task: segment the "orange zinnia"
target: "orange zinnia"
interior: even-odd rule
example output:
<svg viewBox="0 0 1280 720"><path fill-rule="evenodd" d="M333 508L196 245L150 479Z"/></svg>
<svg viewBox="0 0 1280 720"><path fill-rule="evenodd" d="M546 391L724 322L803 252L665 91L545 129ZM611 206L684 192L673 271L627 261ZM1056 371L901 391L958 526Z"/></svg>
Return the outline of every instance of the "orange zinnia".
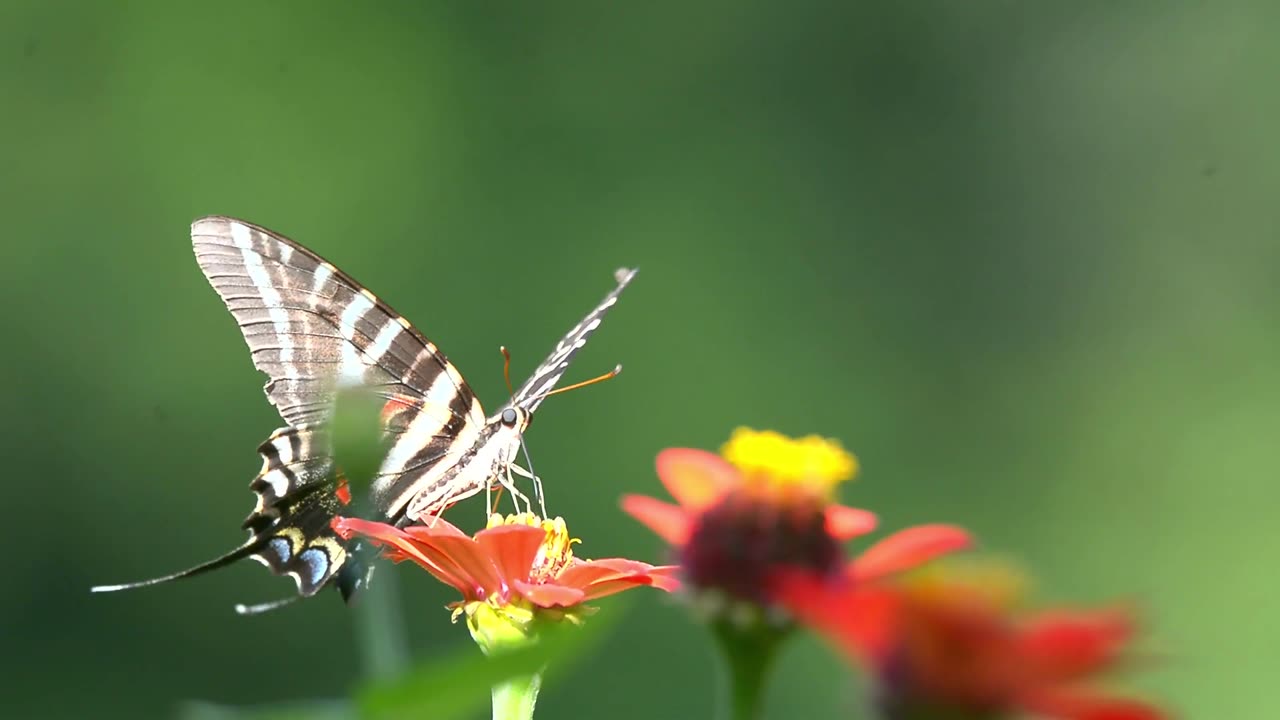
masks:
<svg viewBox="0 0 1280 720"><path fill-rule="evenodd" d="M876 679L877 703L884 718L977 717L993 720L1031 715L1059 720L1159 720L1167 716L1154 706L1135 700L1112 697L1089 686L1089 682L1121 663L1135 623L1130 612L1121 608L1067 609L1035 613L1017 613L1011 607L1018 593L1009 592L1008 572L963 573L946 569L917 577L869 587L834 587L815 578L795 577L780 595L780 601L806 624L819 630L859 665L868 668Z"/></svg>
<svg viewBox="0 0 1280 720"><path fill-rule="evenodd" d="M585 602L641 586L653 586L669 591L676 588L675 569L619 558L585 560L575 557L571 546L578 541L570 537L563 519L546 520L527 513L508 516L490 515L489 526L471 537L441 518L432 524L402 528L355 518L336 518L332 527L346 539L358 535L383 548L383 555L395 561L411 560L462 594L462 600L452 604L455 619L463 613L478 642L492 631L495 623L528 633L534 621L543 619L579 621L586 608Z"/></svg>

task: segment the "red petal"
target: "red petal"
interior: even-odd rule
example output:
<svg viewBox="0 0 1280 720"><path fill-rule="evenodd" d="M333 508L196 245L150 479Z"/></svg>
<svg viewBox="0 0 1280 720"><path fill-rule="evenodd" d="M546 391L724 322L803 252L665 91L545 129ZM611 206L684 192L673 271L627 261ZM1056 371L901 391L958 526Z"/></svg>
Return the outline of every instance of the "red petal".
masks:
<svg viewBox="0 0 1280 720"><path fill-rule="evenodd" d="M654 578L647 574L619 577L591 585L585 592L585 600L593 600L635 588L640 587L655 585Z"/></svg>
<svg viewBox="0 0 1280 720"><path fill-rule="evenodd" d="M425 538L444 537L471 537L443 518L436 517L427 524L409 526L404 528L405 532L416 537Z"/></svg>
<svg viewBox="0 0 1280 720"><path fill-rule="evenodd" d="M652 585L671 592L680 586L676 576L679 569L676 565L655 567L639 561L617 558L610 558L576 563L562 572L556 579L557 584L580 588L585 591L587 600L602 597L641 585Z"/></svg>
<svg viewBox="0 0 1280 720"><path fill-rule="evenodd" d="M667 565L665 566L658 566L651 569L648 574L652 586L668 592L677 592L680 588L681 584L680 577L680 566Z"/></svg>
<svg viewBox="0 0 1280 720"><path fill-rule="evenodd" d="M678 506L645 496L635 495L627 495L622 498L621 505L622 509L654 532L667 543L674 546L681 546L686 542L691 531L691 521L685 510Z"/></svg>
<svg viewBox="0 0 1280 720"><path fill-rule="evenodd" d="M831 505L825 508L825 519L827 532L838 541L846 541L871 532L876 528L878 521L877 516L870 511L839 505Z"/></svg>
<svg viewBox="0 0 1280 720"><path fill-rule="evenodd" d="M513 588L522 596L534 604L544 608L559 607L570 607L581 603L585 598L585 593L580 589L551 584L534 584L518 580L513 583Z"/></svg>
<svg viewBox="0 0 1280 720"><path fill-rule="evenodd" d="M1105 697L1092 692L1053 689L1028 694L1021 698L1021 705L1034 713L1063 720L1165 720L1171 716L1155 706L1137 700Z"/></svg>
<svg viewBox="0 0 1280 720"><path fill-rule="evenodd" d="M656 458L657 473L664 485L679 504L690 513L698 513L714 504L730 490L741 484L741 476L735 468L718 455L703 450L682 448L672 448L661 451Z"/></svg>
<svg viewBox="0 0 1280 720"><path fill-rule="evenodd" d="M355 518L337 518L333 524L334 530L346 539L358 534L377 545L388 547L383 554L397 561L408 558L416 562L443 582L457 589L470 600L476 591L478 582L445 553L432 545L434 538L415 538L411 532L388 525Z"/></svg>
<svg viewBox="0 0 1280 720"><path fill-rule="evenodd" d="M881 540L864 552L849 565L849 570L854 580L863 582L912 569L940 556L971 547L973 543L971 535L961 528L948 525L923 525L904 529Z"/></svg>
<svg viewBox="0 0 1280 720"><path fill-rule="evenodd" d="M1028 620L1022 628L1018 639L1020 655L1033 665L1045 680L1056 681L1073 680L1097 671L1114 661L1131 635L1133 623L1129 612L1118 607L1095 611L1081 611L1061 610L1044 612Z"/></svg>
<svg viewBox="0 0 1280 720"><path fill-rule="evenodd" d="M424 548L429 547L438 554L440 563L452 563L473 585L463 593L470 599L482 599L496 593L504 592L507 586L502 580L494 563L487 552L476 541L466 537L439 537L431 539L430 544L422 543Z"/></svg>
<svg viewBox="0 0 1280 720"><path fill-rule="evenodd" d="M525 525L507 525L486 529L477 533L475 540L489 556L503 580L509 584L514 580L529 580L532 566L546 538L546 532L542 528Z"/></svg>
<svg viewBox="0 0 1280 720"><path fill-rule="evenodd" d="M901 601L897 595L884 588L874 587L859 588L851 583L835 583L807 572L785 571L776 574L772 582L772 599L783 606L800 622L822 635L844 653L852 662L877 665L887 659L896 640L900 625Z"/></svg>

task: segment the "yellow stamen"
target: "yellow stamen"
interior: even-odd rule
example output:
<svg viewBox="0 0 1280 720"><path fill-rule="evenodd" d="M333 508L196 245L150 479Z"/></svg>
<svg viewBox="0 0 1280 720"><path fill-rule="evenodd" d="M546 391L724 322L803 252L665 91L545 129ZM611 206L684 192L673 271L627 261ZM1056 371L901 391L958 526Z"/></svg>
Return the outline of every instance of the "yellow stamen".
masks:
<svg viewBox="0 0 1280 720"><path fill-rule="evenodd" d="M759 431L741 427L736 429L720 451L723 457L742 471L747 478L762 480L776 486L797 486L811 490L825 497L830 497L837 484L854 477L858 468L856 457L844 449L838 441L815 435L794 439L773 431Z"/></svg>

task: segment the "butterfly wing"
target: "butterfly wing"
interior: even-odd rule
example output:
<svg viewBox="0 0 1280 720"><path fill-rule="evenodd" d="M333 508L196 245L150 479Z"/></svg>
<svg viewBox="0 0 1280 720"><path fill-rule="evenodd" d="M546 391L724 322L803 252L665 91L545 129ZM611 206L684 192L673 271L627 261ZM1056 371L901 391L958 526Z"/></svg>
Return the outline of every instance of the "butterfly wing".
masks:
<svg viewBox="0 0 1280 720"><path fill-rule="evenodd" d="M264 392L289 426L277 431L258 449L265 462L251 485L259 500L243 525L252 534L245 544L218 558L173 575L132 584L98 587L99 591L127 589L199 574L247 557L255 557L275 573L294 577L300 594L308 597L336 577L345 597L354 592L363 578L347 544L333 533L329 522L342 506L327 424L338 387L359 384L384 398L383 422L390 448L370 486L372 506L387 518L394 517L420 484L430 484L447 469L441 459L473 443L485 421L481 405L454 365L404 318L346 274L310 250L266 228L232 218L215 216L198 219L192 226L192 241L198 264L239 325L256 367L268 376Z"/></svg>
<svg viewBox="0 0 1280 720"><path fill-rule="evenodd" d="M508 405L521 407L531 413L540 405L547 393L551 391L567 369L572 358L586 343L588 338L600 325L605 314L617 301L619 296L636 274L636 269L620 269L615 273L616 287L589 313L561 339L554 350L521 386Z"/></svg>
<svg viewBox="0 0 1280 720"><path fill-rule="evenodd" d="M335 383L379 387L392 394L419 396L432 404L446 407L454 416L484 420L480 404L455 367L404 318L345 273L311 251L274 232L249 223L225 217L205 217L192 224L192 240L198 264L240 326L256 367L270 377L264 391L288 424L295 426L324 420L330 410Z"/></svg>
<svg viewBox="0 0 1280 720"><path fill-rule="evenodd" d="M199 219L192 226L193 244L199 265L238 323L258 369L269 376L264 392L291 426L316 424L327 420L337 385L360 385L378 392L396 412L388 428L392 444L372 486L374 504L391 516L397 509L388 506L406 496L452 448L469 446L485 422L480 402L453 364L402 316L344 272L311 251L277 233L240 220L218 216Z"/></svg>

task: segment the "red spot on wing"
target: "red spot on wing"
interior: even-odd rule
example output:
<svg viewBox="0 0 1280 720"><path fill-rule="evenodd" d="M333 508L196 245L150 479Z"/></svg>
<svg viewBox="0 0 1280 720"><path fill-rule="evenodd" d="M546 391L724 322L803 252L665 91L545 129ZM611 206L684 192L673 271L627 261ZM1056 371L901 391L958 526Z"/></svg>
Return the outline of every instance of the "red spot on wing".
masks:
<svg viewBox="0 0 1280 720"><path fill-rule="evenodd" d="M384 405L381 411L381 419L384 425L388 425L396 414L404 411L418 409L420 402L415 398L399 395L390 398Z"/></svg>

